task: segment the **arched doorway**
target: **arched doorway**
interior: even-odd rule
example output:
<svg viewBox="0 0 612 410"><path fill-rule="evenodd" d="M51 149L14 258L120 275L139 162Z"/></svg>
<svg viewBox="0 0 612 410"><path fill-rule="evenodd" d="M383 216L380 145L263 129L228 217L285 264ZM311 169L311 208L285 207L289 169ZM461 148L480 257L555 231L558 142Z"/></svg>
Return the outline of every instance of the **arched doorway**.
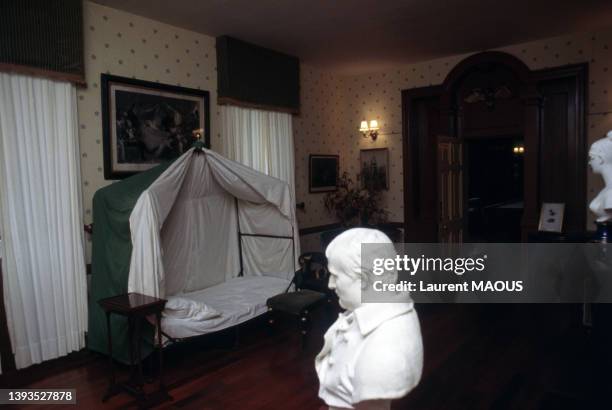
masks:
<svg viewBox="0 0 612 410"><path fill-rule="evenodd" d="M586 183L584 93L588 68L586 64L536 71L530 71L526 65L512 55L499 52L484 52L468 57L455 67L440 86L406 90L402 94L403 106L405 231L407 240L426 242L470 240L468 212L476 206L470 202L469 172L475 172L466 167L470 152L491 152L495 149L523 147L520 157L521 195L514 199L520 204L517 232L524 241L529 233L537 230L539 211L542 202L561 202L566 204L565 231L583 230L585 226ZM513 180L501 178L500 184ZM499 229L507 229L500 222ZM502 213L502 219L511 213Z"/></svg>

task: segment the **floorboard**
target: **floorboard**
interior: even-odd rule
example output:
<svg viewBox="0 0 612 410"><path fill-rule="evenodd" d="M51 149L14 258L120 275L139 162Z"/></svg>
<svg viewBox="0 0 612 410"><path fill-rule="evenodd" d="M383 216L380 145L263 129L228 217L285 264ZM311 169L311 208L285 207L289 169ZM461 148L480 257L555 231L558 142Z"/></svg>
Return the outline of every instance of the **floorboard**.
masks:
<svg viewBox="0 0 612 410"><path fill-rule="evenodd" d="M589 335L580 324L579 315L580 307L573 305L425 305L418 307L425 347L425 368L420 385L406 397L393 403L393 409L485 409L504 410L508 409L537 410L587 408L591 393L592 363ZM324 404L317 398L318 382L313 365L315 356L322 346L322 335L332 321L322 310L317 312L305 350L301 349L297 324L288 318L278 321L271 332L264 320L252 322L241 328L237 346L232 331L179 345L165 350L165 381L174 400L156 407L160 409L318 409ZM15 383L24 388L76 388L78 408L97 409L126 409L135 407L133 399L122 393L104 404L100 400L107 387L107 362L104 357L86 352L81 352L44 367L27 369L21 372ZM11 406L11 409L59 409L63 406ZM122 367L120 377L126 377L128 368Z"/></svg>

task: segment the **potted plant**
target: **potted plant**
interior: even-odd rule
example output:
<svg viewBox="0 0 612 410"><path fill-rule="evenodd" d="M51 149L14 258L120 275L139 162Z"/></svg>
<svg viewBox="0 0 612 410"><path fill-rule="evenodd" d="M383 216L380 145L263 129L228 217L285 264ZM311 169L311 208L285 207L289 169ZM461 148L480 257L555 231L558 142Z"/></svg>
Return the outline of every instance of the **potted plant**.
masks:
<svg viewBox="0 0 612 410"><path fill-rule="evenodd" d="M379 187L370 185L363 189L351 179L346 171L338 180L338 190L327 193L324 199L324 203L328 212L335 214L341 222L344 227L348 227L358 225L365 226L369 226L384 222L387 220L387 212L380 207L381 194L382 190Z"/></svg>

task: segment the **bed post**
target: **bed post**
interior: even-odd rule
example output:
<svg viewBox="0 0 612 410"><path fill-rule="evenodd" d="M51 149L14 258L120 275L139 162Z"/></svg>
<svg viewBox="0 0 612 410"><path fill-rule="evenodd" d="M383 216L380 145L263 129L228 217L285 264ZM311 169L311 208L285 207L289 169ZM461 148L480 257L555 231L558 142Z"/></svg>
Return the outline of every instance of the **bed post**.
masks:
<svg viewBox="0 0 612 410"><path fill-rule="evenodd" d="M235 196L235 203L237 220L238 236L239 257L240 265L240 270L238 276L241 277L243 276L243 265L242 244L242 235L240 225L240 220L238 202L238 200Z"/></svg>
<svg viewBox="0 0 612 410"><path fill-rule="evenodd" d="M295 260L296 253L295 236L295 228L292 224L292 234L291 238L292 242L292 262L294 267L293 269L293 273L294 275L297 270L297 268Z"/></svg>

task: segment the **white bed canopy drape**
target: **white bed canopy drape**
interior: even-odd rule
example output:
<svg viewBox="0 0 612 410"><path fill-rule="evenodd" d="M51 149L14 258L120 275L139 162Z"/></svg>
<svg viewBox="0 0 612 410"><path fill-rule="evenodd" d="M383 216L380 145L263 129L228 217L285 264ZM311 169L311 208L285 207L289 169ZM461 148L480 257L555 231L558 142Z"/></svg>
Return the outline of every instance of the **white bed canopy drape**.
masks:
<svg viewBox="0 0 612 410"><path fill-rule="evenodd" d="M87 300L80 186L80 161L75 86L66 83L0 72L0 222L4 245L3 271L4 277L4 292L8 324L17 367L21 368L64 355L84 347L84 336L87 326Z"/></svg>
<svg viewBox="0 0 612 410"><path fill-rule="evenodd" d="M296 266L297 255L294 247L298 237L294 200L287 183L225 158L210 150L195 151L191 149L172 164L139 198L130 216L130 227L133 246L127 290L158 297L162 297L201 290L238 276L241 271L245 275L263 275L291 279Z"/></svg>

